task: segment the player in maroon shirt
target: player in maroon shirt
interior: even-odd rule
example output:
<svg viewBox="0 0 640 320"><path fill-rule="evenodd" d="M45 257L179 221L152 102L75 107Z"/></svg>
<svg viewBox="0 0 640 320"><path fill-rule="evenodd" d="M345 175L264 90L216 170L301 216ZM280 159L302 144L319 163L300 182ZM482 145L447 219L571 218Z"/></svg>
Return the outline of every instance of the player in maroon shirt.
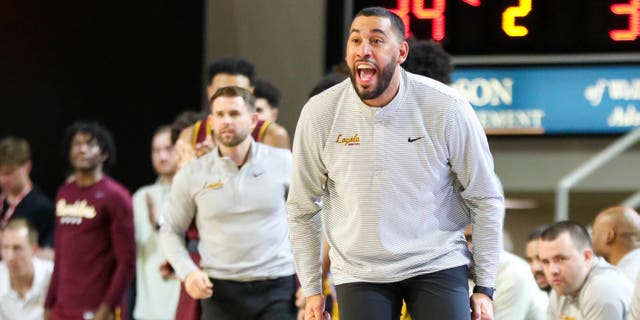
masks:
<svg viewBox="0 0 640 320"><path fill-rule="evenodd" d="M55 264L45 305L45 319L121 319L125 317L124 302L125 292L132 282L135 271L135 251L133 213L130 193L122 186L104 173L103 167L112 164L115 158L115 148L110 133L96 123L77 122L68 128L65 144L69 151L69 161L73 170L68 182L61 186L56 197Z"/></svg>

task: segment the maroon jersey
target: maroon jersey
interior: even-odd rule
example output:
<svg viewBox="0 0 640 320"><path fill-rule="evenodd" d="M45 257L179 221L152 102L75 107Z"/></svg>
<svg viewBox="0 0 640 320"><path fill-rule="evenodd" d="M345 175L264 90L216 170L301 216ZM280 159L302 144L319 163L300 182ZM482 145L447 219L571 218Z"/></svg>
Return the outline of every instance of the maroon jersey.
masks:
<svg viewBox="0 0 640 320"><path fill-rule="evenodd" d="M96 311L102 303L114 308L121 306L124 300L125 290L131 285L135 272L135 246L132 203L130 194L125 188L109 177L105 176L97 183L88 187L80 187L74 182L68 183L60 187L56 199L55 254L55 263L45 307L52 310L55 316L65 318L81 318L84 314Z"/></svg>
<svg viewBox="0 0 640 320"><path fill-rule="evenodd" d="M258 120L258 121L252 132L252 136L255 141L258 142L263 142L266 131L271 122L267 120Z"/></svg>

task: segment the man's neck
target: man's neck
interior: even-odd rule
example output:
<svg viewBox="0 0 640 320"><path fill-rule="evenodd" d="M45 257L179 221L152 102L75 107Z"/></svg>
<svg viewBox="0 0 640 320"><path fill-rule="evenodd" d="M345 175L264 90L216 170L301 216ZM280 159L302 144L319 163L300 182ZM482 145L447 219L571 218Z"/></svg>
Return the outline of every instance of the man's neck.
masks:
<svg viewBox="0 0 640 320"><path fill-rule="evenodd" d="M174 175L172 174L170 175L158 175L158 179L157 182L161 184L171 184L172 180Z"/></svg>
<svg viewBox="0 0 640 320"><path fill-rule="evenodd" d="M233 147L229 147L222 144L218 144L219 152L220 156L229 158L235 163L237 167L241 167L247 161L250 147L251 147L251 138L247 137L244 141L237 145Z"/></svg>
<svg viewBox="0 0 640 320"><path fill-rule="evenodd" d="M85 171L81 170L77 170L74 175L74 180L77 185L81 187L87 187L92 185L96 183L102 179L104 175L101 169L95 169L97 170Z"/></svg>
<svg viewBox="0 0 640 320"><path fill-rule="evenodd" d="M24 298L26 294L31 288L33 286L34 274L33 264L31 263L28 268L19 274L10 274L10 280L11 288L19 294L20 298Z"/></svg>
<svg viewBox="0 0 640 320"><path fill-rule="evenodd" d="M633 250L637 248L634 247L625 245L621 245L621 246L613 248L607 259L610 264L614 265L618 265L620 261L624 258L624 256Z"/></svg>
<svg viewBox="0 0 640 320"><path fill-rule="evenodd" d="M22 188L18 188L15 190L7 190L6 196L6 200L11 203L21 199L23 197L31 190L32 186L30 179L26 179L28 180L23 184Z"/></svg>

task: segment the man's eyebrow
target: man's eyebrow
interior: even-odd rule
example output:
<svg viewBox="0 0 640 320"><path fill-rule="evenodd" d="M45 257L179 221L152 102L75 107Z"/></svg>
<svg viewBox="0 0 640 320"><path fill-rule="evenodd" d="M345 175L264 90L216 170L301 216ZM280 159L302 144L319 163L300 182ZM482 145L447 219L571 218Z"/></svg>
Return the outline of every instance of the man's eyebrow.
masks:
<svg viewBox="0 0 640 320"><path fill-rule="evenodd" d="M387 36L387 34L381 29L376 28L371 30L372 33L377 33L381 34L385 36ZM361 30L353 28L355 29L351 29L350 34L355 33L360 33L360 31Z"/></svg>

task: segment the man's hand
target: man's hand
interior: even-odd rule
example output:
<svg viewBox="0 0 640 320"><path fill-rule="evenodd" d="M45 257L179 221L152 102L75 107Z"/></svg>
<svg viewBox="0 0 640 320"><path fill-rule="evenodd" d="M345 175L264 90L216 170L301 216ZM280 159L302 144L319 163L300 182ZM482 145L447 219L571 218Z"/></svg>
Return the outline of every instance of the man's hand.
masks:
<svg viewBox="0 0 640 320"><path fill-rule="evenodd" d="M159 267L159 271L162 275L163 279L168 280L175 278L175 272L173 268L168 261L165 260Z"/></svg>
<svg viewBox="0 0 640 320"><path fill-rule="evenodd" d="M305 309L304 320L330 320L330 315L325 309L325 297L319 294L307 297L305 303Z"/></svg>
<svg viewBox="0 0 640 320"><path fill-rule="evenodd" d="M482 293L475 293L470 297L470 302L472 310L472 320L493 320L493 301L486 295Z"/></svg>
<svg viewBox="0 0 640 320"><path fill-rule="evenodd" d="M301 287L300 287L296 290L295 299L295 304L298 309L297 320L304 320L305 308L305 306L306 300L302 291Z"/></svg>
<svg viewBox="0 0 640 320"><path fill-rule="evenodd" d="M97 320L112 320L114 319L114 315L113 310L108 306L103 304L102 303L96 312L94 319Z"/></svg>
<svg viewBox="0 0 640 320"><path fill-rule="evenodd" d="M194 299L205 299L211 297L213 294L213 285L209 279L208 275L202 270L198 270L190 273L184 280L185 289L190 296Z"/></svg>

